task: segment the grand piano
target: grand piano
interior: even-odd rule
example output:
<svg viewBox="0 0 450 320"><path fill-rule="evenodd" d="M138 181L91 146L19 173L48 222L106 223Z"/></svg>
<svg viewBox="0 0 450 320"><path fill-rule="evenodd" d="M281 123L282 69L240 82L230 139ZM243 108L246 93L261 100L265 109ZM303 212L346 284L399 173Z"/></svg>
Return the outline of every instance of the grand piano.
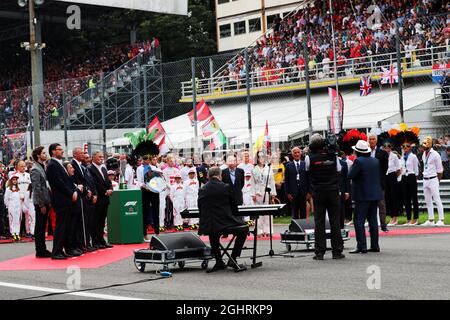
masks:
<svg viewBox="0 0 450 320"><path fill-rule="evenodd" d="M269 205L264 205L238 206L238 213L234 214L237 216L250 216L252 220L255 220L254 230L249 232L253 233L254 239L253 250L252 263L251 267L254 268L262 266L262 262L256 262L257 242L257 238L258 218L261 216L268 215L272 216L278 214L285 206L285 204L267 204ZM181 216L183 219L196 218L200 218L199 208L188 208L181 212ZM273 255L272 244L272 229L270 233L271 249L269 255Z"/></svg>

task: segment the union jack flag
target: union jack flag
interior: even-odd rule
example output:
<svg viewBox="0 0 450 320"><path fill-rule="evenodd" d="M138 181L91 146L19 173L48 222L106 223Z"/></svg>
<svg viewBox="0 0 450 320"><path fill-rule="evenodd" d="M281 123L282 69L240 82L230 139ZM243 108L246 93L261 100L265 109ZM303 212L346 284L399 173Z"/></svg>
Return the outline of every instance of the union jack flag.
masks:
<svg viewBox="0 0 450 320"><path fill-rule="evenodd" d="M398 82L398 72L397 67L395 67L392 65L390 65L389 69L382 67L381 83L384 84L393 84Z"/></svg>
<svg viewBox="0 0 450 320"><path fill-rule="evenodd" d="M366 96L370 94L372 89L371 80L371 76L362 76L360 80L360 96Z"/></svg>

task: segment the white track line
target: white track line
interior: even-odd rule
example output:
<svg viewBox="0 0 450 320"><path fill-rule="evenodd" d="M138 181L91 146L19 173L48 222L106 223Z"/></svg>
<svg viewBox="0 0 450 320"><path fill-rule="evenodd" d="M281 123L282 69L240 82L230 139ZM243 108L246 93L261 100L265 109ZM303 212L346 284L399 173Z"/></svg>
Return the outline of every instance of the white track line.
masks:
<svg viewBox="0 0 450 320"><path fill-rule="evenodd" d="M79 296L83 297L100 299L111 300L142 300L144 299L119 296L100 294L85 292L73 292L69 290L56 289L52 288L32 286L26 285L16 284L12 283L0 282L0 287L6 287L26 290L37 291L51 293L63 293L69 295Z"/></svg>

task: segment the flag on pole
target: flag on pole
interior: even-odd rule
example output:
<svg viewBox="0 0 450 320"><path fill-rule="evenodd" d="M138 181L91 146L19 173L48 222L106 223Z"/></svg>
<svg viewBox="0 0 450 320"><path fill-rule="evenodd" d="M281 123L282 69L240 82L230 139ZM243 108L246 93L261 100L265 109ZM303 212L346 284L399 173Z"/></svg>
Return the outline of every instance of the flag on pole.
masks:
<svg viewBox="0 0 450 320"><path fill-rule="evenodd" d="M343 118L344 102L341 94L339 92L339 100L337 97L337 91L329 86L330 106L330 129L332 133L337 134L341 131L342 127Z"/></svg>
<svg viewBox="0 0 450 320"><path fill-rule="evenodd" d="M270 156L270 151L271 147L270 138L268 132L268 122L266 119L266 124L264 132L258 137L253 146L253 156L254 156L260 151L265 151L268 156Z"/></svg>
<svg viewBox="0 0 450 320"><path fill-rule="evenodd" d="M381 78L381 84L391 84L398 83L398 71L397 67L391 64L388 70L386 67L381 67L382 71Z"/></svg>
<svg viewBox="0 0 450 320"><path fill-rule="evenodd" d="M372 87L371 80L371 76L362 76L360 80L360 96L367 96L371 93Z"/></svg>
<svg viewBox="0 0 450 320"><path fill-rule="evenodd" d="M209 149L212 150L222 147L226 142L226 138L217 121L211 113L210 115L204 122L201 128L202 130L203 137L206 138L210 139Z"/></svg>
<svg viewBox="0 0 450 320"><path fill-rule="evenodd" d="M155 117L151 122L148 127L147 129L147 133L152 133L155 129L156 131L153 141L158 147L160 151L160 154L165 154L169 151L169 147L166 142L166 133L161 123L158 118L159 117Z"/></svg>
<svg viewBox="0 0 450 320"><path fill-rule="evenodd" d="M210 150L218 149L219 148L226 144L226 138L222 130L220 128L216 133L212 135L210 144L209 145Z"/></svg>
<svg viewBox="0 0 450 320"><path fill-rule="evenodd" d="M205 121L201 128L202 130L203 135L205 138L210 136L216 133L220 130L220 128L216 120L212 114L205 120Z"/></svg>
<svg viewBox="0 0 450 320"><path fill-rule="evenodd" d="M268 122L266 119L266 123L264 135L264 144L266 149L266 153L269 157L271 154L271 144L268 129Z"/></svg>
<svg viewBox="0 0 450 320"><path fill-rule="evenodd" d="M201 122L202 121L206 120L211 114L210 110L208 106L204 100L202 99L197 105L196 107L197 111L197 121ZM191 122L191 124L194 124L194 110L192 110L187 114Z"/></svg>

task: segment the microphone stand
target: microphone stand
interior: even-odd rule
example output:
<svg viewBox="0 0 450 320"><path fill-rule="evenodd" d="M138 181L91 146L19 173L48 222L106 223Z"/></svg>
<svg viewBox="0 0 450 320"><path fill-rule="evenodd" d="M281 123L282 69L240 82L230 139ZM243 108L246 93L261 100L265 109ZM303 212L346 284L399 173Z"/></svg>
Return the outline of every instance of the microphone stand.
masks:
<svg viewBox="0 0 450 320"><path fill-rule="evenodd" d="M257 257L263 257L268 256L272 257L275 256L290 257L294 257L293 255L279 254L275 254L273 248L273 243L272 222L272 215L269 215L269 228L270 248L269 253L265 255L259 256ZM263 200L263 204L265 204L266 195L268 192L270 197L271 188L268 188L268 183L271 172L271 164L272 163L268 162L268 173L265 185ZM257 231L256 229L255 236L256 238Z"/></svg>

